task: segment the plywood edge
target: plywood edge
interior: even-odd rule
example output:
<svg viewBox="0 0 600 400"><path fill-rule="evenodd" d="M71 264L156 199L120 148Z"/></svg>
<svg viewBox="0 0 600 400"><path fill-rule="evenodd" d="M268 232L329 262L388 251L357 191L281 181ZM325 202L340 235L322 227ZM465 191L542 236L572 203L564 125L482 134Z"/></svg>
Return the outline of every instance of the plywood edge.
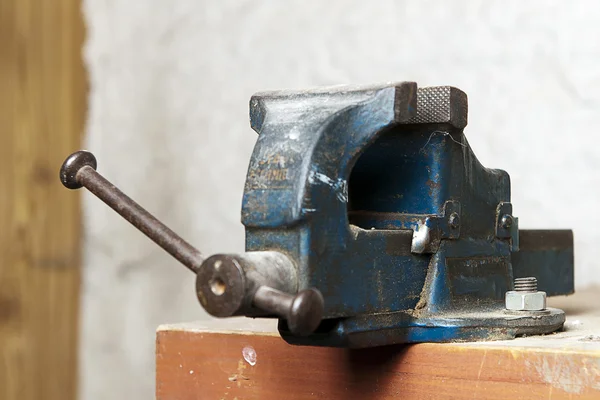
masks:
<svg viewBox="0 0 600 400"><path fill-rule="evenodd" d="M157 333L173 331L179 331L199 333L215 333L236 335L254 335L279 336L276 329L277 321L273 319L252 319L240 317L241 318L217 319L212 319L201 321L195 321L183 323L171 324L162 324L157 329Z"/></svg>

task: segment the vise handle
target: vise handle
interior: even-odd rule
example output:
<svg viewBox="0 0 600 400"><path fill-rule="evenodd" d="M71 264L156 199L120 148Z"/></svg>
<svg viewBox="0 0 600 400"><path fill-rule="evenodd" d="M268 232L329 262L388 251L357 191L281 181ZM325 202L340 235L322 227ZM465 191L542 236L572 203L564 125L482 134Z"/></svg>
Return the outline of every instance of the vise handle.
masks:
<svg viewBox="0 0 600 400"><path fill-rule="evenodd" d="M317 290L312 288L301 291L294 295L269 286L269 280L257 279L247 275L239 265L249 258L221 255L215 255L206 260L200 251L186 241L116 187L109 181L96 171L97 163L95 156L88 151L78 151L68 156L60 170L60 180L65 187L72 189L86 188L144 234L197 275L196 285L197 295L201 303L210 314L219 317L226 317L240 314L245 302L268 315L274 315L286 319L291 332L298 335L307 335L313 332L321 322L324 307L322 294ZM235 265L229 271L221 266L226 259L230 261L228 265ZM271 262L272 258L267 258L265 263ZM254 265L251 269L258 267Z"/></svg>

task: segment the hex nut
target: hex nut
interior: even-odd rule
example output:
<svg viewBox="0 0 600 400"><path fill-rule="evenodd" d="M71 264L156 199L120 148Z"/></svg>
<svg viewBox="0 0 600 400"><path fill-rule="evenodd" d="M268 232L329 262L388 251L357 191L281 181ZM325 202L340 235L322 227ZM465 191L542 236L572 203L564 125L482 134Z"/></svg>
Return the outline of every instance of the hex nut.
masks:
<svg viewBox="0 0 600 400"><path fill-rule="evenodd" d="M541 311L546 309L546 293L542 291L528 292L508 291L505 295L505 306L507 310L518 311Z"/></svg>

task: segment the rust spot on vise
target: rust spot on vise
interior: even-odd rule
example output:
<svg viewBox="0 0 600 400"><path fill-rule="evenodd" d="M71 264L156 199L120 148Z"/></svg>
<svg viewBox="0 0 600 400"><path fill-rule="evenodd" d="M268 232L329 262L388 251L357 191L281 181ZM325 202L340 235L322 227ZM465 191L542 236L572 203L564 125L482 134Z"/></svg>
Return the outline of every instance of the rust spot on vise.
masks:
<svg viewBox="0 0 600 400"><path fill-rule="evenodd" d="M425 182L425 183L429 188L429 195L433 197L434 197L435 192L440 190L441 188L441 184L438 182L437 182L430 179Z"/></svg>

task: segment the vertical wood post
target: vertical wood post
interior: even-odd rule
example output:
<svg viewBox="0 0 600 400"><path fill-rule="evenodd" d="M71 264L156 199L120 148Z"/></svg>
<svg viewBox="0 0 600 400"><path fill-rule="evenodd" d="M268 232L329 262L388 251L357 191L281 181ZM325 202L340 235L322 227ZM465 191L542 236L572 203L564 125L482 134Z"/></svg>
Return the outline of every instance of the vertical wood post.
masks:
<svg viewBox="0 0 600 400"><path fill-rule="evenodd" d="M84 34L80 0L45 1L41 0L1 0L0 5L0 398L4 400L70 400L75 399L77 387L77 341L79 298L81 230L79 196L64 189L58 179L58 170L65 155L79 147L86 111L86 84L81 52Z"/></svg>

